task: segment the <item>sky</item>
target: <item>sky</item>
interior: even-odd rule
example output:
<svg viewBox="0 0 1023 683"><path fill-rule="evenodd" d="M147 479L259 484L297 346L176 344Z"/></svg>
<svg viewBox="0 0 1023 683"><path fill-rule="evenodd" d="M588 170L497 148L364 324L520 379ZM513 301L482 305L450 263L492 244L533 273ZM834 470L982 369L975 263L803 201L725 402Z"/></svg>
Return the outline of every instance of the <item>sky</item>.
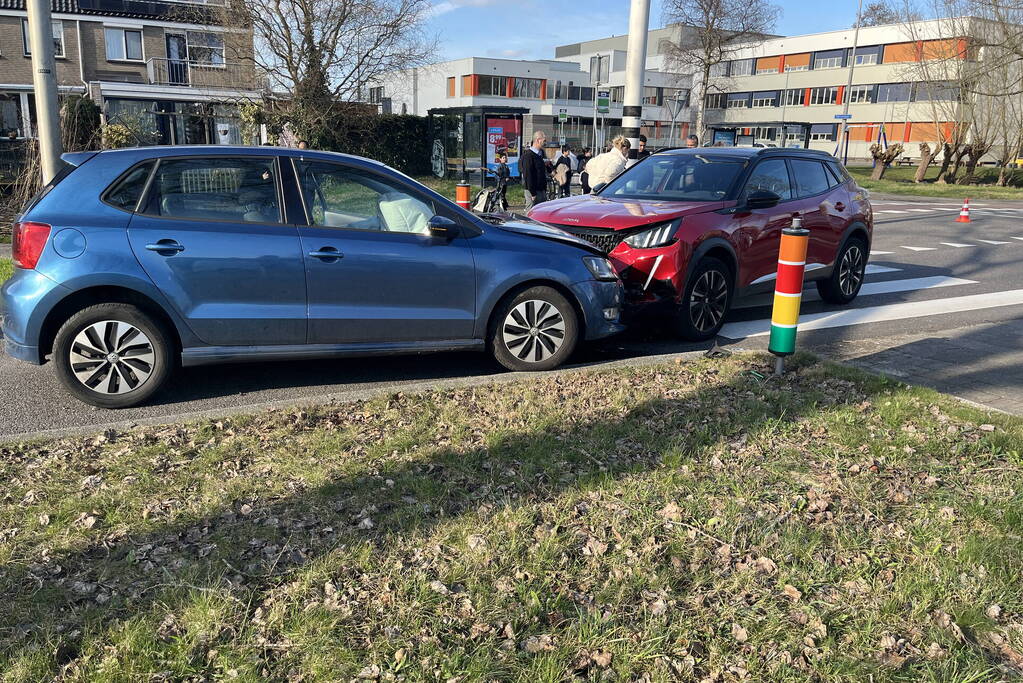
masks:
<svg viewBox="0 0 1023 683"><path fill-rule="evenodd" d="M628 28L629 0L499 0L436 0L425 28L439 38L438 61L474 56L520 59L553 59L555 46L626 33ZM822 5L818 0L781 0L782 14L775 33L789 35L827 31L851 27L855 21L857 0L842 0ZM650 28L662 27L662 0L652 0Z"/></svg>

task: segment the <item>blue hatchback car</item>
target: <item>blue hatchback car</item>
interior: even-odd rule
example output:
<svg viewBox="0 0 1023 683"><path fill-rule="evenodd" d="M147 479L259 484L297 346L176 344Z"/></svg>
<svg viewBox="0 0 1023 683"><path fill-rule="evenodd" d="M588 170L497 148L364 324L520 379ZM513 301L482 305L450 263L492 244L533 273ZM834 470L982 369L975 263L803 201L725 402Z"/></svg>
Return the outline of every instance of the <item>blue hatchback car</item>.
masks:
<svg viewBox="0 0 1023 683"><path fill-rule="evenodd" d="M486 349L509 370L546 370L565 362L580 339L593 340L618 332L623 286L605 256L585 241L560 230L518 217L478 217L409 178L379 163L348 155L277 148L208 146L135 149L65 154L66 167L32 201L14 228L13 253L17 271L2 288L2 328L6 353L36 365L50 358L64 386L86 403L111 408L138 405L158 391L178 365Z"/></svg>

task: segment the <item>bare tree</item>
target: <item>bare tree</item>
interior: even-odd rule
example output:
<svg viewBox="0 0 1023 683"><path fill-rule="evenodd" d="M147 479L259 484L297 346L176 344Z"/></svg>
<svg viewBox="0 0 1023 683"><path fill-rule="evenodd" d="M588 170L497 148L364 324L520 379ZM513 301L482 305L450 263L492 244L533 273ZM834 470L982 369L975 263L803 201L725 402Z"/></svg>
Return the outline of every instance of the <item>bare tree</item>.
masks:
<svg viewBox="0 0 1023 683"><path fill-rule="evenodd" d="M696 130L703 136L704 112L712 70L719 65L732 59L741 45L762 38L773 30L781 11L779 7L765 0L667 0L664 11L665 23L680 24L681 34L679 40L670 44L667 49L668 63L678 71L693 73L697 98L697 111Z"/></svg>
<svg viewBox="0 0 1023 683"><path fill-rule="evenodd" d="M929 165L936 154L937 150L932 151L931 147L926 142L922 142L919 147L920 153L920 160L914 178L914 183L921 183L924 179Z"/></svg>
<svg viewBox="0 0 1023 683"><path fill-rule="evenodd" d="M876 0L867 4L863 9L860 27L866 27L900 23L901 19L899 12L883 0Z"/></svg>
<svg viewBox="0 0 1023 683"><path fill-rule="evenodd" d="M893 143L884 148L878 143L873 143L869 149L870 153L874 160L875 165L871 174L871 180L880 180L892 162L902 154L904 146L900 143Z"/></svg>

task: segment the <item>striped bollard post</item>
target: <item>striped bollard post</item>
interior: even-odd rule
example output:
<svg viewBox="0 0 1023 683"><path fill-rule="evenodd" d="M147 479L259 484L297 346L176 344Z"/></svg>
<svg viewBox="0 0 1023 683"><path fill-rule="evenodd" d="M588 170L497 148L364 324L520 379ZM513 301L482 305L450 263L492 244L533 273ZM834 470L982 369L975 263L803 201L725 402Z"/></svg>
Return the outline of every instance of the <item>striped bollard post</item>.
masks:
<svg viewBox="0 0 1023 683"><path fill-rule="evenodd" d="M469 210L470 206L470 185L464 182L456 184L456 203L463 209Z"/></svg>
<svg viewBox="0 0 1023 683"><path fill-rule="evenodd" d="M776 356L775 375L781 375L784 370L784 357L794 353L802 291L809 232L801 226L801 218L794 216L791 227L782 229L769 345L768 350Z"/></svg>

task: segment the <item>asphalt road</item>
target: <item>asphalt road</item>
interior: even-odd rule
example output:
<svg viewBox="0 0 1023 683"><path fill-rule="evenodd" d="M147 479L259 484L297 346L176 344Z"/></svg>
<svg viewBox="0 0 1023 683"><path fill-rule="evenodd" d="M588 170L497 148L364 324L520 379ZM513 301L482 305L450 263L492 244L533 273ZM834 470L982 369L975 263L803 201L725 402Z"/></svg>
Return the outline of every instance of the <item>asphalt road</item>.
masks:
<svg viewBox="0 0 1023 683"><path fill-rule="evenodd" d="M847 308L824 305L810 288L804 298L798 343L804 348L833 348L836 343L887 339L909 332L940 332L1023 319L1023 203L980 201L972 204L972 222L966 225L953 222L960 205L954 200L914 200L880 197L874 201L877 219L871 264L863 294ZM106 425L166 421L335 398L356 397L383 390L410 390L460 379L483 380L503 375L485 355L463 353L406 357L214 366L183 370L153 405L114 412L87 406L65 394L48 366L33 367L0 355L0 440L51 430L103 429ZM636 357L701 350L710 346L681 343L658 331L644 330L582 349L574 360L575 364L598 364ZM766 347L770 298L739 301L722 333L721 344L753 348Z"/></svg>

